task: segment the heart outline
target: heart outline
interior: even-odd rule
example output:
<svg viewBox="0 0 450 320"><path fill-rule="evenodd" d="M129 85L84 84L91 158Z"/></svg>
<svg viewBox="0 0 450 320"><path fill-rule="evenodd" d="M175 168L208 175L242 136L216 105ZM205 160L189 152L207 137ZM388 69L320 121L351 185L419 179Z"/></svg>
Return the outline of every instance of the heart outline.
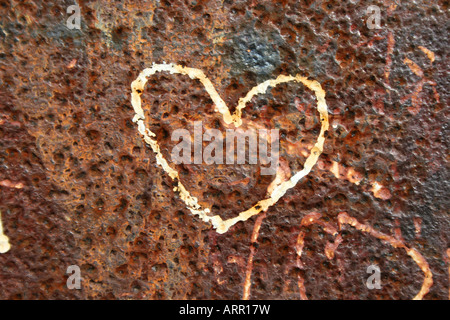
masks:
<svg viewBox="0 0 450 320"><path fill-rule="evenodd" d="M245 221L261 212L266 211L280 199L288 190L292 188L305 176L309 173L323 151L325 133L329 127L327 104L325 100L325 92L317 80L310 80L298 74L294 76L279 75L276 79L271 79L257 85L248 92L245 97L240 98L234 114L230 113L229 108L217 92L212 83L200 69L185 67L171 63L157 64L153 63L151 68L145 68L131 84L131 103L135 112L132 122L137 123L138 131L156 155L157 162L170 177L173 181L177 180L178 184L173 190L179 193L180 197L185 203L192 214L197 215L205 222L210 222L217 232L222 234L239 221ZM233 124L238 128L242 123L242 110L255 95L265 93L268 87L275 87L279 84L293 81L300 82L315 93L317 100L317 109L320 114L321 130L315 144L311 150L304 164L303 169L295 173L289 180L279 183L270 193L270 197L259 201L249 209L241 212L237 216L224 220L219 215L209 216L209 208L202 209L196 197L191 196L180 180L178 171L170 167L167 161L161 153L157 140L152 138L157 136L145 127L144 121L145 117L141 104L141 97L148 77L162 71L186 75L193 79L198 79L204 86L215 105L215 110L221 113L225 124Z"/></svg>

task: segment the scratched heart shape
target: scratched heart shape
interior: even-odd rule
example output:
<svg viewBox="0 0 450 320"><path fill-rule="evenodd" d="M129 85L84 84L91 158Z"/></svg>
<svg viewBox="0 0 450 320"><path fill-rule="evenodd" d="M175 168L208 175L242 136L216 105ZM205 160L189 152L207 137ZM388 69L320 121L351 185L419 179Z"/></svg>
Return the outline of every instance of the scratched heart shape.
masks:
<svg viewBox="0 0 450 320"><path fill-rule="evenodd" d="M252 88L245 97L239 99L235 112L231 114L223 99L219 96L212 83L200 69L185 67L179 65L162 63L164 64L153 64L151 68L144 69L131 85L132 92L131 97L131 102L135 112L133 120L137 125L138 130L144 140L152 149L156 156L157 162L176 184L174 191L179 193L180 197L186 204L191 213L198 216L205 222L210 222L217 232L222 234L239 221L245 221L251 217L265 211L279 200L285 194L287 190L294 187L298 181L308 174L317 161L322 152L325 139L325 132L329 127L327 106L325 99L325 92L317 81L308 79L299 75L293 76L280 75L275 79L268 80ZM221 113L225 123L239 127L242 123L242 110L251 99L256 95L265 93L269 87L274 87L279 84L294 81L301 83L314 92L317 99L317 109L320 114L321 130L316 142L306 160L303 169L295 173L289 180L276 183L275 187L268 193L269 197L261 200L249 209L230 219L224 220L218 215L210 216L210 208L202 208L198 203L198 199L190 194L180 180L178 171L172 168L161 153L155 134L145 127L144 121L145 117L141 104L141 96L148 78L157 72L166 72L186 75L193 79L198 79L204 86L215 105L215 110Z"/></svg>

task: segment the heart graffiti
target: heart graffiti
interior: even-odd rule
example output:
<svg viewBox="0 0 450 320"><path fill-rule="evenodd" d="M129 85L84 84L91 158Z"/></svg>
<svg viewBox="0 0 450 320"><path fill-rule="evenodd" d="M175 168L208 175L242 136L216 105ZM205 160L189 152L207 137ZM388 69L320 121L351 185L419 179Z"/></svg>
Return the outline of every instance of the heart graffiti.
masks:
<svg viewBox="0 0 450 320"><path fill-rule="evenodd" d="M300 75L280 75L275 79L268 80L252 88L244 97L239 99L235 112L231 114L229 109L210 81L200 69L185 67L179 65L162 63L164 64L153 64L151 68L144 69L132 83L131 101L135 114L133 120L144 140L152 149L156 156L157 162L176 184L174 191L179 193L180 197L186 204L191 213L198 216L205 222L210 222L217 232L223 234L239 221L245 221L251 217L265 211L276 203L288 190L292 188L304 177L308 174L316 163L323 150L325 139L325 133L329 127L327 104L325 100L325 92L317 81L308 79ZM297 172L287 181L276 181L271 184L271 190L267 192L268 197L259 201L252 207L227 220L223 220L219 215L210 215L210 208L204 208L198 203L198 199L190 194L180 180L178 171L172 168L162 154L154 133L147 129L144 122L145 116L140 97L144 90L145 85L149 77L158 72L168 72L172 74L179 74L186 75L193 79L199 79L215 104L215 111L221 112L224 122L228 125L233 124L236 128L242 125L242 110L254 96L265 93L269 87L274 87L279 84L294 81L302 84L314 92L317 100L317 109L320 115L321 129L316 142L306 160L303 169Z"/></svg>

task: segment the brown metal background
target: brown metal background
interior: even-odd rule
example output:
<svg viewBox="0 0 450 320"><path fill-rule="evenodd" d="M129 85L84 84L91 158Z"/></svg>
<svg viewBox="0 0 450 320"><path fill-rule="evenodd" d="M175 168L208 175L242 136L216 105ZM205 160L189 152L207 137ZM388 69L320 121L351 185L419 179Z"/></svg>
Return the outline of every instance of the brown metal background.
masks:
<svg viewBox="0 0 450 320"><path fill-rule="evenodd" d="M248 270L251 274L250 299L300 299L298 279L302 277L308 299L412 299L420 289L424 275L407 253L346 225L341 232L342 241L331 260L323 253L327 243L335 240L318 225L300 227L303 216L316 211L337 228L337 215L342 211L384 233L398 237L422 254L431 268L434 283L425 299L449 299L449 263L446 253L449 246L448 95L448 1L344 1L81 1L82 30L68 30L66 9L73 1L4 1L0 2L0 138L0 181L23 182L23 189L1 186L0 205L5 233L11 238L12 250L0 256L0 299L242 299ZM323 154L311 173L266 213L255 244L251 240L256 218L236 225L222 236L191 215L172 190L171 180L156 163L153 152L143 142L131 120L130 84L145 67L165 61L202 69L230 107L254 85L281 74L303 74L319 81L325 89L332 122ZM203 120L206 127L222 127L209 97L200 84L182 76L163 74L150 79L142 100L152 114L148 122L169 154L171 130L190 126L192 121ZM244 112L244 118L281 129L282 145L286 159L296 170L305 159L295 149L317 136L319 126L312 95L302 87L289 83L253 100ZM182 178L201 202L214 204L213 211L229 218L264 197L270 178L259 176L254 168L199 166L184 166ZM66 267L76 264L82 269L82 290L69 290L66 286ZM382 290L368 290L365 284L368 265L377 264L382 271ZM380 6L382 29L370 30L366 25L368 5ZM358 186L345 176L338 179L329 169L335 160L344 173L352 170L362 181ZM306 233L301 266L297 262L295 246L300 230ZM370 191L375 180L384 187L378 198ZM436 56L433 63L420 47L430 50ZM416 232L414 221L421 224L421 232Z"/></svg>

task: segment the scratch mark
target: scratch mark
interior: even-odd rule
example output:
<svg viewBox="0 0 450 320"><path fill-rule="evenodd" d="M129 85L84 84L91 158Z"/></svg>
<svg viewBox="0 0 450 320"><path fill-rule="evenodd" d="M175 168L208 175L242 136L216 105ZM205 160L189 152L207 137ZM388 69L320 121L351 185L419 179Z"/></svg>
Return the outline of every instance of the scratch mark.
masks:
<svg viewBox="0 0 450 320"><path fill-rule="evenodd" d="M392 62L392 57L393 51L395 44L395 40L393 35L392 32L389 32L387 38L387 53L386 57L385 74L385 81L388 86L390 86L390 83L389 79Z"/></svg>
<svg viewBox="0 0 450 320"><path fill-rule="evenodd" d="M391 198L392 196L390 192L387 188L385 188L380 184L376 181L375 180L372 184L372 186L371 190L375 197L383 200L387 200Z"/></svg>
<svg viewBox="0 0 450 320"><path fill-rule="evenodd" d="M306 215L302 220L300 224L300 228L304 226L308 226L313 224L317 224L321 226L324 230L326 232L337 237L334 244L327 244L325 251L327 258L332 259L334 256L334 252L338 246L342 241L342 239L338 233L338 230L329 223L321 220L322 216L319 212L313 212ZM297 255L296 260L296 264L299 269L304 269L304 265L301 259L302 254L304 246L304 242L305 232L301 230L298 235L296 244L295 249ZM308 300L306 293L306 289L304 283L304 279L299 272L297 279L299 290L301 300Z"/></svg>
<svg viewBox="0 0 450 320"><path fill-rule="evenodd" d="M248 300L250 295L251 283L251 279L253 267L253 260L256 249L255 244L257 244L257 241L261 224L266 215L265 211L262 215L258 216L258 218L256 219L251 238L251 242L250 253L249 258L247 263L246 274L244 285L243 296L243 300Z"/></svg>
<svg viewBox="0 0 450 320"><path fill-rule="evenodd" d="M66 67L69 69L71 69L75 67L77 62L77 59L74 59L70 61L70 62Z"/></svg>
<svg viewBox="0 0 450 320"><path fill-rule="evenodd" d="M328 170L338 179L343 179L348 181L356 185L360 185L361 182L364 178L363 174L357 171L352 167L347 167L347 168L335 161L331 161L331 166L324 161L319 161L318 166L322 169ZM386 200L391 199L392 195L388 188L385 187L376 181L369 179L368 180L371 186L370 188L366 185L361 186L364 191L368 191L372 192L375 197L379 199Z"/></svg>
<svg viewBox="0 0 450 320"><path fill-rule="evenodd" d="M431 62L432 64L435 60L435 56L434 52L433 52L425 47L421 46L419 46L419 50L420 48L427 56Z"/></svg>
<svg viewBox="0 0 450 320"><path fill-rule="evenodd" d="M1 210L0 212L0 253L5 253L9 251L11 247L10 243L9 242L9 238L4 234L2 222L1 217Z"/></svg>
<svg viewBox="0 0 450 320"><path fill-rule="evenodd" d="M332 161L332 165L327 169L338 179L345 179L352 183L359 185L363 178L363 175L352 168L353 167L346 168L342 165L335 161Z"/></svg>
<svg viewBox="0 0 450 320"><path fill-rule="evenodd" d="M400 222L399 219L395 219L394 221L395 225L394 230L394 236L397 240L404 241L401 230L400 226Z"/></svg>
<svg viewBox="0 0 450 320"><path fill-rule="evenodd" d="M431 271L427 262L423 256L416 249L407 247L402 240L396 238L385 234L374 229L370 226L358 222L355 218L351 217L345 212L341 212L338 216L338 220L340 228L344 224L350 225L360 231L368 233L374 237L381 240L388 242L392 247L396 248L400 248L404 249L409 256L410 256L423 272L425 277L421 288L419 292L413 299L416 300L421 300L428 292L433 283Z"/></svg>
<svg viewBox="0 0 450 320"><path fill-rule="evenodd" d="M421 231L422 219L419 217L414 217L413 220L415 228L416 237L420 237L421 235Z"/></svg>
<svg viewBox="0 0 450 320"><path fill-rule="evenodd" d="M448 296L450 301L450 249L449 247L446 251L447 258L448 268L449 285L449 294Z"/></svg>
<svg viewBox="0 0 450 320"><path fill-rule="evenodd" d="M404 61L405 64L410 68L413 73L422 78L423 76L423 72L421 68L414 62L408 58L405 58Z"/></svg>
<svg viewBox="0 0 450 320"><path fill-rule="evenodd" d="M385 241L395 248L403 248L419 267L425 275L423 283L419 293L412 299L417 300L421 300L428 292L433 283L431 271L427 262L423 256L416 249L406 246L401 235L390 236L378 231L367 225L359 222L355 218L351 217L345 212L338 213L339 230L342 230L342 225L347 224L380 240ZM336 237L335 243L327 242L325 249L325 254L328 259L333 259L337 248L343 240L337 229L333 227L330 223L323 221L320 213L314 212L305 216L302 220L300 227L316 224L323 227L324 231ZM297 239L296 248L297 258L296 263L298 268L304 269L304 265L301 261L301 257L304 246L304 241L305 233L300 231ZM304 280L299 273L298 279L298 283L300 294L300 299L307 300L306 291L304 284ZM450 249L448 249L446 254L450 254ZM450 278L450 265L449 267L449 280Z"/></svg>
<svg viewBox="0 0 450 320"><path fill-rule="evenodd" d="M432 80L425 77L422 69L414 62L408 58L404 58L404 62L410 69L413 73L420 77L420 80L416 84L414 89L412 93L406 96L401 99L401 104L410 99L412 106L407 108L409 112L414 115L418 114L421 108L421 105L419 96L422 91L425 84L431 84L434 96L437 103L440 103L440 98L438 93L436 89L436 82ZM433 53L427 49L421 46L422 51L424 51L433 63L435 58ZM426 49L425 51L422 49Z"/></svg>
<svg viewBox="0 0 450 320"><path fill-rule="evenodd" d="M338 234L334 242L332 242L328 241L325 248L325 254L329 260L332 260L334 258L336 249L337 249L340 244L342 243L343 239L340 234Z"/></svg>
<svg viewBox="0 0 450 320"><path fill-rule="evenodd" d="M13 182L7 179L5 180L0 181L0 186L12 188L21 189L25 186L24 185L22 182Z"/></svg>

